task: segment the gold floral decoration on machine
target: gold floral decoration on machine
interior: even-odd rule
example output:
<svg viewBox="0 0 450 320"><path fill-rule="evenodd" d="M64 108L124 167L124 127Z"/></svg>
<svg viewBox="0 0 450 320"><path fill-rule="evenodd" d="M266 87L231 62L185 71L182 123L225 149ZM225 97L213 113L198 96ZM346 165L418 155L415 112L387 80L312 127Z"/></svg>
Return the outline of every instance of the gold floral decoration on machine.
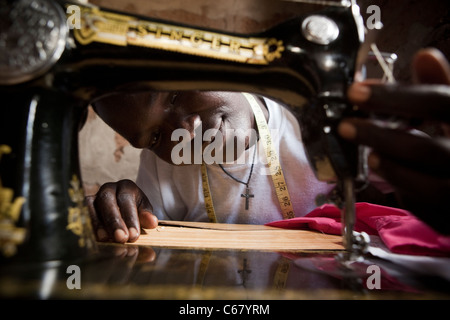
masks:
<svg viewBox="0 0 450 320"><path fill-rule="evenodd" d="M20 215L22 207L25 202L25 198L21 196L14 198L14 190L10 188L4 188L0 178L0 250L6 258L12 256L17 252L17 245L20 245L24 241L26 234L26 229L18 227L16 225ZM4 154L8 154L11 153L11 148L6 145L0 145L0 161Z"/></svg>
<svg viewBox="0 0 450 320"><path fill-rule="evenodd" d="M223 60L234 61L242 63L265 65L279 58L284 50L283 41L274 38L233 36L215 32L157 22L141 20L125 15L106 11L94 6L82 7L80 16L81 24L80 28L74 28L75 39L82 45L87 45L93 42L105 43L120 46L137 46L150 48Z"/></svg>
<svg viewBox="0 0 450 320"><path fill-rule="evenodd" d="M84 202L84 192L82 187L80 181L76 175L73 175L70 183L71 187L68 191L71 200L76 206L69 207L68 212L68 223L66 229L71 230L75 235L79 236L79 247L85 247L92 248L95 244L93 237L93 231L89 215L88 209Z"/></svg>

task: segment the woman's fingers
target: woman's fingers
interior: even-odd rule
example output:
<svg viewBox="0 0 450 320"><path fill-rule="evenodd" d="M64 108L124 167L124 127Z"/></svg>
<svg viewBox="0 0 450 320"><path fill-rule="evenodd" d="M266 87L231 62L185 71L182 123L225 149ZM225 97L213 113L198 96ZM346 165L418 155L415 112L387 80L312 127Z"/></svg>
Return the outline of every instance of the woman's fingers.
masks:
<svg viewBox="0 0 450 320"><path fill-rule="evenodd" d="M450 123L450 87L446 85L398 85L394 84L388 85L368 85L364 83L354 83L349 88L348 93L348 97L351 102L357 105L359 109L374 114L394 116L399 116L405 119L415 119L417 118L431 120L437 120Z"/></svg>
<svg viewBox="0 0 450 320"><path fill-rule="evenodd" d="M437 175L443 178L450 178L450 140L442 138L431 138L427 136L414 134L404 131L395 129L391 129L380 126L366 119L347 119L342 121L338 128L339 134L344 138L359 144L371 147L375 152L381 156L386 157L403 164L405 166L428 174Z"/></svg>
<svg viewBox="0 0 450 320"><path fill-rule="evenodd" d="M128 240L129 236L128 229L122 217L121 211L117 202L116 193L117 188L116 184L112 183L107 183L102 186L98 192L94 201L95 210L98 216L106 230L108 234L113 240L117 242L124 243Z"/></svg>
<svg viewBox="0 0 450 320"><path fill-rule="evenodd" d="M413 60L412 66L414 82L416 83L429 84L445 84L450 85L450 66L444 55L438 50L433 48L421 49L423 50L418 51Z"/></svg>
<svg viewBox="0 0 450 320"><path fill-rule="evenodd" d="M148 199L135 183L130 180L122 180L115 183L107 183L101 186L101 187L95 196L86 197L86 201L90 212L94 230L99 241L105 241L112 239L116 242L123 243L136 241L140 234L141 225L145 228L155 228L158 224L158 220L152 213L153 209Z"/></svg>

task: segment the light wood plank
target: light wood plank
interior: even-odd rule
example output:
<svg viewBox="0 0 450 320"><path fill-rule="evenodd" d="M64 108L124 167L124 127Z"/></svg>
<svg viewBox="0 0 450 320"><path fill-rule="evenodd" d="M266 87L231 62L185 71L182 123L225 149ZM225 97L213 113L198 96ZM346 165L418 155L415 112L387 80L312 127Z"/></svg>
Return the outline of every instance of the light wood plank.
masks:
<svg viewBox="0 0 450 320"><path fill-rule="evenodd" d="M244 231L261 230L280 230L280 228L262 225L246 224L237 224L217 223L203 222L185 221L159 220L159 226L174 226L205 229L222 230Z"/></svg>
<svg viewBox="0 0 450 320"><path fill-rule="evenodd" d="M306 230L298 230L284 229L259 225L248 225L209 223L187 222L181 222L171 221L154 229L145 229L145 234L142 234L137 241L132 244L159 247L209 249L236 249L249 250L282 251L343 250L342 237L333 235L329 235L314 231Z"/></svg>

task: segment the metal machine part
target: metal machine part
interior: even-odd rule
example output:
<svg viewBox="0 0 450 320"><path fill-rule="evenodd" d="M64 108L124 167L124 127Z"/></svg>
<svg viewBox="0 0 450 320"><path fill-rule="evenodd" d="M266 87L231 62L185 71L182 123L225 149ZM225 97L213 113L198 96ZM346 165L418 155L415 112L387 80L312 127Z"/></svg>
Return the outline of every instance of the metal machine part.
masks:
<svg viewBox="0 0 450 320"><path fill-rule="evenodd" d="M22 83L36 78L42 75L58 62L65 48L66 40L68 29L66 25L66 16L59 6L55 2L43 0L22 0L12 5L2 5L0 9L2 20L0 32L0 85L12 85Z"/></svg>
<svg viewBox="0 0 450 320"><path fill-rule="evenodd" d="M327 45L336 40L339 35L339 29L334 21L324 16L316 15L311 15L304 20L302 24L302 32L305 38L314 43L323 45Z"/></svg>

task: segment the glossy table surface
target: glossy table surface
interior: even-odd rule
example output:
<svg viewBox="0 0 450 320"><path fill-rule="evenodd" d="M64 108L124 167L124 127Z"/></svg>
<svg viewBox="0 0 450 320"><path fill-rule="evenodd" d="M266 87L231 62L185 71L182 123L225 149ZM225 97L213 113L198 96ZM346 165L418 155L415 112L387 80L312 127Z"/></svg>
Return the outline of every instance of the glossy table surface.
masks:
<svg viewBox="0 0 450 320"><path fill-rule="evenodd" d="M70 261L51 261L39 263L7 264L0 265L0 297L8 299L24 298L31 299L164 299L172 300L187 299L221 300L226 299L268 299L272 300L307 299L450 299L450 281L431 275L417 274L398 265L369 256L351 262L342 260L342 251L291 251L282 253L274 251L174 248L99 243L96 252L82 259Z"/></svg>

